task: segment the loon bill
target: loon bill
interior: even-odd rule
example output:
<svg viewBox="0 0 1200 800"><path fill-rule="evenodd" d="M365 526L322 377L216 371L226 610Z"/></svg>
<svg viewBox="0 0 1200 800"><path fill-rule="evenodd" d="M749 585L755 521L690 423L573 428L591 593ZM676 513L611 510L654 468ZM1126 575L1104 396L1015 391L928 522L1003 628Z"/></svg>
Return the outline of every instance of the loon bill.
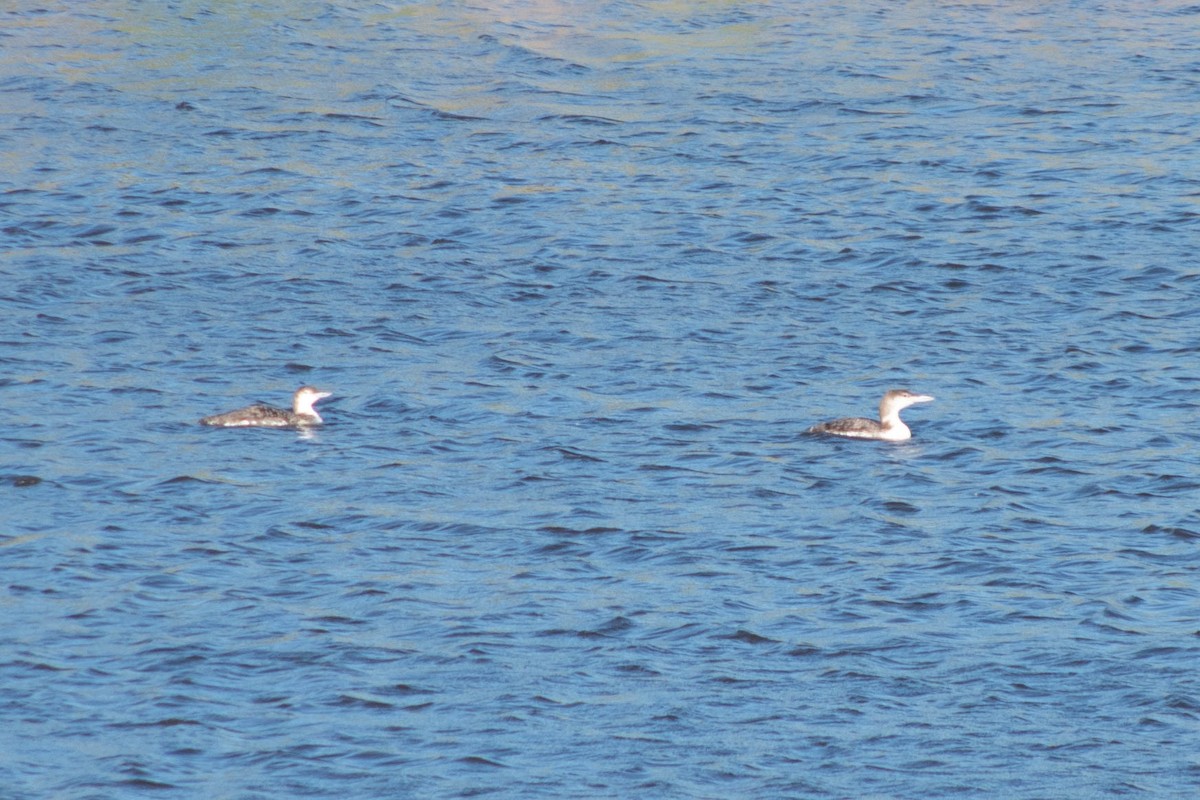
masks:
<svg viewBox="0 0 1200 800"><path fill-rule="evenodd" d="M903 441L911 438L911 431L899 416L900 411L916 403L928 402L934 400L932 396L917 394L906 389L892 389L885 394L879 404L879 421L858 417L838 419L817 424L807 430L811 433L835 435L844 437L893 441Z"/></svg>
<svg viewBox="0 0 1200 800"><path fill-rule="evenodd" d="M201 418L200 424L223 427L259 427L294 428L321 425L323 420L314 408L315 402L332 395L328 392L323 392L311 386L303 386L293 394L293 406L291 411L261 404L257 404L225 413Z"/></svg>

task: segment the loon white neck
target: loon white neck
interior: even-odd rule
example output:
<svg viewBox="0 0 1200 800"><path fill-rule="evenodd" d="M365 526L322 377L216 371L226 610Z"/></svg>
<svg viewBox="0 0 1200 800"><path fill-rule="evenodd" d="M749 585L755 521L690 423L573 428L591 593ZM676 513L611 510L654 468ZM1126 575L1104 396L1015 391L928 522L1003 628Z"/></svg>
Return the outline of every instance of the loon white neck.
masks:
<svg viewBox="0 0 1200 800"><path fill-rule="evenodd" d="M295 393L293 400L293 411L296 415L310 418L317 423L323 423L322 419L315 409L315 403L323 398L331 396L331 392L322 392L311 387L303 387Z"/></svg>
<svg viewBox="0 0 1200 800"><path fill-rule="evenodd" d="M880 438L891 441L903 441L911 438L911 430L901 419L899 415L900 408L892 409L887 415L881 415L881 423Z"/></svg>
<svg viewBox="0 0 1200 800"><path fill-rule="evenodd" d="M933 397L926 395L919 395L907 390L890 390L882 397L879 408L881 429L879 437L891 441L903 441L911 438L911 431L899 416L900 411L916 403L932 401Z"/></svg>

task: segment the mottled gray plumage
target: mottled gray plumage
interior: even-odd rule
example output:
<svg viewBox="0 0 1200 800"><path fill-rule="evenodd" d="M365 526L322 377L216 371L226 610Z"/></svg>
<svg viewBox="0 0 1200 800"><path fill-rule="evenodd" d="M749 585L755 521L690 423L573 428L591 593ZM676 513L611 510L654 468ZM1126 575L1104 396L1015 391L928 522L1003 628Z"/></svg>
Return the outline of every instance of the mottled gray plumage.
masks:
<svg viewBox="0 0 1200 800"><path fill-rule="evenodd" d="M240 409L203 418L199 422L205 425L225 427L305 427L323 424L323 420L314 408L316 402L331 395L310 386L303 386L294 393L292 411L261 404L256 404Z"/></svg>
<svg viewBox="0 0 1200 800"><path fill-rule="evenodd" d="M879 411L880 417L878 421L860 417L844 418L817 424L808 429L810 433L827 434L846 437L895 441L902 441L911 438L911 431L899 417L899 411L915 403L933 401L933 396L917 394L906 389L889 390L880 401Z"/></svg>

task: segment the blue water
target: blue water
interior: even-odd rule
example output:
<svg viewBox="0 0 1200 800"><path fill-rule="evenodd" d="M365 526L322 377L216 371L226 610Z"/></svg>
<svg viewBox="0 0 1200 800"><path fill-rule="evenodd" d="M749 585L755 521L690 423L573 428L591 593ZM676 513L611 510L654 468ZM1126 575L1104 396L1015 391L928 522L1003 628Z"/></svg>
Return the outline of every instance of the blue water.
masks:
<svg viewBox="0 0 1200 800"><path fill-rule="evenodd" d="M16 2L0 13L0 454L0 794L5 798L932 798L1193 798L1200 789L1200 436L1199 432L1200 69L1197 4L679 3L145 3L111 0L82 4ZM316 433L201 428L195 420L260 399L281 405L304 382L334 391ZM869 413L892 386L937 396L905 413L915 438L899 445L804 436L822 418Z"/></svg>

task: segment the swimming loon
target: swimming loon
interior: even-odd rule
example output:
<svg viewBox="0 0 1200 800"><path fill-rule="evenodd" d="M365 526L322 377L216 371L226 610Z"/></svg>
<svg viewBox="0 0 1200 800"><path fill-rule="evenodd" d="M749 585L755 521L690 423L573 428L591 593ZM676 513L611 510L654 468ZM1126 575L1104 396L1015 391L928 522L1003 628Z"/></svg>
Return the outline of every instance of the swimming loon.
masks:
<svg viewBox="0 0 1200 800"><path fill-rule="evenodd" d="M294 393L292 411L276 408L261 404L257 404L233 411L203 418L200 423L206 425L228 427L305 427L323 424L323 420L314 408L314 403L332 395L328 392L323 392L311 386L303 386Z"/></svg>
<svg viewBox="0 0 1200 800"><path fill-rule="evenodd" d="M811 433L828 434L847 437L893 441L902 441L911 438L911 431L900 418L899 412L910 405L935 400L932 396L917 394L905 389L893 389L884 394L879 406L879 421L863 418L845 418L817 424L807 430Z"/></svg>

